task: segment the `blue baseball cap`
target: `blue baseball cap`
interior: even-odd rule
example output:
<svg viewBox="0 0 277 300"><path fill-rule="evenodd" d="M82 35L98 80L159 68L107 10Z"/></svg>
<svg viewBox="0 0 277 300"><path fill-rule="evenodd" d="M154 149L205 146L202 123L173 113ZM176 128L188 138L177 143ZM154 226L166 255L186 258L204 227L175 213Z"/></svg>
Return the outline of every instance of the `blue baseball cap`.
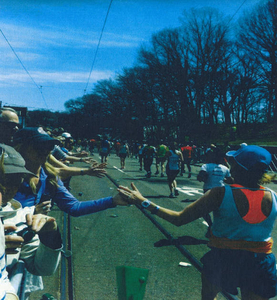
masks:
<svg viewBox="0 0 277 300"><path fill-rule="evenodd" d="M264 170L266 170L270 164L272 159L271 154L264 148L254 145L244 145L241 147L236 151L230 151L226 153L226 156L231 157L233 157L238 164L245 169L248 170L258 164L261 166L264 165Z"/></svg>

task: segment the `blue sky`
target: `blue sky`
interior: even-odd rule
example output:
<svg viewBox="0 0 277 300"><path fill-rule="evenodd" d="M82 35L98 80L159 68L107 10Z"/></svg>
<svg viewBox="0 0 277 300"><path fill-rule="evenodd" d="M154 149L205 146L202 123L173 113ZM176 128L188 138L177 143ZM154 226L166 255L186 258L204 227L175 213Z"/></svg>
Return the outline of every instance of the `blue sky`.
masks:
<svg viewBox="0 0 277 300"><path fill-rule="evenodd" d="M37 109L49 109L53 111L64 111L64 103L68 100L83 96L86 86L89 93L92 89L95 82L102 79L114 78L125 67L132 67L135 62L138 50L142 43L148 43L152 34L166 28L173 28L181 25L179 20L183 11L207 6L214 7L226 15L233 15L242 4L239 14L244 10L248 10L261 1L257 0L178 0L174 1L164 0L113 0L89 82L87 86L91 68L108 8L111 0L67 0L0 0L0 46L0 99L2 105L27 106L30 110ZM6 40L7 39L14 51L10 47Z"/></svg>

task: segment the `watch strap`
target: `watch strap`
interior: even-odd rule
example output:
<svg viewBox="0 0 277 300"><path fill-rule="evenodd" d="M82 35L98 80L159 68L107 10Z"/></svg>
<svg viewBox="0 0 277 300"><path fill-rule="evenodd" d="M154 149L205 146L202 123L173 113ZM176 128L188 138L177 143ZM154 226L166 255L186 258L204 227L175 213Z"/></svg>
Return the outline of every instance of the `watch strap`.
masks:
<svg viewBox="0 0 277 300"><path fill-rule="evenodd" d="M155 214L153 215L157 214L157 213L160 208L161 207L157 206L151 211L151 214Z"/></svg>

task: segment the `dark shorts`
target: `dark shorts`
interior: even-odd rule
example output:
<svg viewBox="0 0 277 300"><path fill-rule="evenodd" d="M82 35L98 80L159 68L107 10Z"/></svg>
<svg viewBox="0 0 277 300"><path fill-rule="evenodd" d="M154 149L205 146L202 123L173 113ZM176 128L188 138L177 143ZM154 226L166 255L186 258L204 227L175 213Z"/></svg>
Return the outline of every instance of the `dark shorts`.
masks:
<svg viewBox="0 0 277 300"><path fill-rule="evenodd" d="M166 157L156 157L156 164L163 163L165 163L166 159Z"/></svg>
<svg viewBox="0 0 277 300"><path fill-rule="evenodd" d="M125 153L119 153L119 157L122 158L126 158L127 156L127 154Z"/></svg>
<svg viewBox="0 0 277 300"><path fill-rule="evenodd" d="M166 173L169 180L175 180L175 179L177 176L179 172L179 170L172 170L166 169Z"/></svg>
<svg viewBox="0 0 277 300"><path fill-rule="evenodd" d="M108 153L104 152L100 152L100 156L107 157L108 155Z"/></svg>
<svg viewBox="0 0 277 300"><path fill-rule="evenodd" d="M203 272L211 283L234 295L238 293L237 288L239 287L245 290L250 291L264 298L273 298L276 294L277 283L276 276L276 265L275 256L272 254L254 253L249 251L221 249L212 248L212 250L205 254L201 260L203 264Z"/></svg>

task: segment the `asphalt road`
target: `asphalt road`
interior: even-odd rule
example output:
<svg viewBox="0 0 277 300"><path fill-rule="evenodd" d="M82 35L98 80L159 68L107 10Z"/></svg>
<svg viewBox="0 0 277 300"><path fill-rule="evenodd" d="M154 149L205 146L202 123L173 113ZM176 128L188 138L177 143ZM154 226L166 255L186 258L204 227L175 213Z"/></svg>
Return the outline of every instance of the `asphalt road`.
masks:
<svg viewBox="0 0 277 300"><path fill-rule="evenodd" d="M145 215L135 206L129 207L118 207L90 215L77 218L71 218L73 275L74 285L73 289L75 300L118 300L117 292L116 273L116 266L127 266L146 269L150 271L146 285L145 300L166 300L201 299L201 282L200 273L190 260L183 255ZM187 173L182 177L178 176L177 179L180 195L173 199L168 198L169 193L166 178L159 175L154 175L149 179L145 179L145 171L139 171L138 159L132 158L126 158L126 170L120 170L120 159L113 154L108 157L108 173L113 182L107 177L101 179L87 176L78 176L71 180L72 193L81 201L99 198L116 194L116 187L114 183L129 186L132 181L145 196L159 205L178 210L182 209L202 194L202 184L195 179L200 169L200 166L192 166L192 177L187 179ZM206 235L207 227L202 218L197 220L190 224L178 228L162 220L155 216L156 220L173 236L174 241L182 245L198 260L208 251ZM50 293L57 299L61 299L60 288L61 282L60 277L61 269L55 275L44 279L45 285L44 292L34 292L29 300L39 300L43 294ZM63 228L63 214L57 209L50 213L56 217L61 228ZM179 262L186 262L192 265L185 267L179 266ZM269 187L277 190L275 184L271 184ZM277 249L275 244L273 253L277 254ZM152 175L156 170L152 164ZM221 294L217 299L225 299ZM275 230L273 237L277 238ZM96 153L94 158L99 159Z"/></svg>

